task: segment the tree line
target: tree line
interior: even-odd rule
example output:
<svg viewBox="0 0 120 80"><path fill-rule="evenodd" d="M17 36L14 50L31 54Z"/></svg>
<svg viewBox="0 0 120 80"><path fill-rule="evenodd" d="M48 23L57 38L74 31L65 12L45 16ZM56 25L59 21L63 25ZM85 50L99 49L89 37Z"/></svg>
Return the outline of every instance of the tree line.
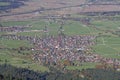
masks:
<svg viewBox="0 0 120 80"><path fill-rule="evenodd" d="M120 80L120 72L118 72L113 70L97 69L90 69L74 70L69 70L61 71L52 67L49 68L50 72L36 72L28 69L22 68L17 68L7 64L2 64L4 65L0 65L0 80Z"/></svg>

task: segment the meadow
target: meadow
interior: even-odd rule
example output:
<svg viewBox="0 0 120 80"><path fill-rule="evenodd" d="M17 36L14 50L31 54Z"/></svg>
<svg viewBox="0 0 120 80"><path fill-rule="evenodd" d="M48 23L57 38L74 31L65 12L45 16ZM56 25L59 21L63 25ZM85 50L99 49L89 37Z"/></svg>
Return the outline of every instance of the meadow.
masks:
<svg viewBox="0 0 120 80"><path fill-rule="evenodd" d="M7 6L11 4L8 2L0 2L0 6Z"/></svg>

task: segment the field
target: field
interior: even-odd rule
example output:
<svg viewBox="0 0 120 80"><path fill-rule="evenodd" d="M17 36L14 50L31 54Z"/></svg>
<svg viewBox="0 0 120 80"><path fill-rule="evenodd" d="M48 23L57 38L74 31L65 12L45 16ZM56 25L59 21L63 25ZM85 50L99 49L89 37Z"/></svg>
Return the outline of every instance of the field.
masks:
<svg viewBox="0 0 120 80"><path fill-rule="evenodd" d="M49 70L45 67L39 65L32 60L30 55L32 54L32 51L28 51L26 50L19 52L19 50L12 50L13 48L16 49L20 49L18 48L24 46L25 48L25 46L30 48L31 47L33 46L31 45L27 42L26 41L12 40L0 39L0 47L8 48L10 49L3 49L5 50L1 49L0 52L0 64L1 64L5 63L10 64L14 66L25 68L34 69L35 71L39 70L37 71L47 71Z"/></svg>
<svg viewBox="0 0 120 80"><path fill-rule="evenodd" d="M101 38L99 38L99 41L101 41L101 43L100 42L92 48L94 49L95 53L100 54L101 56L104 56L104 57L109 57L109 58L117 58L120 59L119 53L120 53L119 49L120 50L120 38L117 37L110 37L111 38L101 37ZM101 39L101 40L100 40Z"/></svg>
<svg viewBox="0 0 120 80"><path fill-rule="evenodd" d="M97 63L83 63L82 66L67 66L66 68L69 70L79 70L91 68L95 68L96 64L99 64Z"/></svg>
<svg viewBox="0 0 120 80"><path fill-rule="evenodd" d="M119 55L120 53L120 38L117 36L111 33L107 33L103 32L101 36L97 39L97 45L96 45L93 47L95 52L102 55L103 56L111 58L119 58L120 59ZM96 27L106 31L109 31L107 30L114 32L118 30L119 32L119 28L120 24L119 21L96 21L92 23L95 25L96 25Z"/></svg>
<svg viewBox="0 0 120 80"><path fill-rule="evenodd" d="M0 6L6 6L11 4L8 2L0 2Z"/></svg>

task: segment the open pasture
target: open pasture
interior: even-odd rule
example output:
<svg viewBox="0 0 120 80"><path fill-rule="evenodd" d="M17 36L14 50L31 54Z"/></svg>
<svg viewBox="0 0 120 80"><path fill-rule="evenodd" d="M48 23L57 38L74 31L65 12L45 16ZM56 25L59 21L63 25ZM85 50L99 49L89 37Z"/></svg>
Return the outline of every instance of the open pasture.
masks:
<svg viewBox="0 0 120 80"><path fill-rule="evenodd" d="M93 47L94 52L101 55L102 56L112 58L119 58L120 60L120 57L118 56L120 53L120 38L119 37L115 37L111 36L112 37L101 37L97 40L99 40L97 44Z"/></svg>
<svg viewBox="0 0 120 80"><path fill-rule="evenodd" d="M94 25L98 28L105 30L112 30L110 31L120 30L120 21L114 21L104 20L102 21L93 21L92 24Z"/></svg>
<svg viewBox="0 0 120 80"><path fill-rule="evenodd" d="M38 64L33 61L31 57L32 51L26 51L28 50L20 51L19 53L19 48L22 47L29 47L30 48L31 47L32 49L32 44L31 46L28 42L24 41L14 40L9 40L3 39L5 40L0 40L0 47L3 49L0 49L0 64L4 64L4 63L13 65L14 66L25 68L27 68L37 71L48 71L48 68ZM12 50L13 48L16 49L18 50Z"/></svg>
<svg viewBox="0 0 120 80"><path fill-rule="evenodd" d="M7 6L11 4L8 2L0 2L0 6Z"/></svg>
<svg viewBox="0 0 120 80"><path fill-rule="evenodd" d="M82 65L80 66L67 66L66 69L71 70L79 70L91 68L95 68L95 66L99 63L82 63Z"/></svg>
<svg viewBox="0 0 120 80"><path fill-rule="evenodd" d="M62 23L58 22L53 22L49 23L49 22L44 20L40 20L38 21L20 21L16 22L18 21L12 22L14 21L2 22L0 24L1 24L4 26L2 27L7 26L16 26L16 25L20 26L24 26L31 25L31 27L28 27L27 30L32 30L31 33L34 32L36 31L34 30L40 30L40 34L45 27L46 26L47 26L48 32L49 34L56 35L57 34L59 29L61 25L60 24ZM67 20L66 22L65 20L63 26L62 24L64 31L64 33L68 35L82 35L80 34L85 35L85 34L88 35L93 35L98 33L99 31L90 27L88 27L88 26L83 24L82 22L78 21ZM29 33L30 35L30 31L28 31Z"/></svg>

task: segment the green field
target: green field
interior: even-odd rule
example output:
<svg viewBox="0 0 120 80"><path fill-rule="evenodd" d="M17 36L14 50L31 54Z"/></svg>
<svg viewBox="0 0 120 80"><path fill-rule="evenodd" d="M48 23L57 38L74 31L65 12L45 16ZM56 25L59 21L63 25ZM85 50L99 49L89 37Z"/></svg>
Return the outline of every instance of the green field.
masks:
<svg viewBox="0 0 120 80"><path fill-rule="evenodd" d="M11 4L8 2L0 2L0 6L7 6Z"/></svg>
<svg viewBox="0 0 120 80"><path fill-rule="evenodd" d="M97 26L95 27L97 27L104 30L114 30L112 31L116 30L120 30L120 21L112 21L105 20L101 21L93 21L92 25L93 24Z"/></svg>
<svg viewBox="0 0 120 80"><path fill-rule="evenodd" d="M23 21L15 22L11 21L7 22L1 22L0 24L1 24L4 26L2 27L7 26L12 26L21 25L19 26L23 25L24 26L30 25L32 26L26 29L28 30L42 30L45 28L43 27L47 25L49 33L50 34L54 35L58 34L58 30L60 26L60 23L56 23L52 22L51 24L47 24L49 23L44 21L46 20L39 20L37 21ZM82 23L78 21L74 21L68 20L70 21L65 21L65 24L63 25L64 33L67 35L81 35L88 34L86 35L91 34L91 35L99 33L99 31L90 27L86 27L88 26L82 24ZM32 36L37 34L38 36L38 32L30 31L32 32L27 32L19 33L17 34L24 35L24 34L27 35L32 35ZM41 32L40 32L39 34L45 34Z"/></svg>
<svg viewBox="0 0 120 80"><path fill-rule="evenodd" d="M71 70L79 70L91 68L95 68L96 64L99 64L97 63L82 63L82 65L80 66L67 66L66 69Z"/></svg>
<svg viewBox="0 0 120 80"><path fill-rule="evenodd" d="M5 63L10 64L17 67L28 68L35 71L44 71L42 72L47 71L48 71L48 68L44 66L40 65L39 64L34 62L30 59L24 56L23 58L23 55L17 55L17 53L15 54L9 54L11 53L8 54L9 51L2 51L0 50L1 51L0 56L0 64L4 64Z"/></svg>
<svg viewBox="0 0 120 80"><path fill-rule="evenodd" d="M14 26L23 26L31 23L33 21L8 21L4 22L0 22L0 23L3 27Z"/></svg>
<svg viewBox="0 0 120 80"><path fill-rule="evenodd" d="M93 51L94 49L95 53L100 54L102 56L112 58L116 58L120 59L120 57L118 56L120 53L120 38L119 37L115 37L111 36L112 37L100 37L97 42L97 45L93 46Z"/></svg>
<svg viewBox="0 0 120 80"><path fill-rule="evenodd" d="M38 64L33 61L31 57L32 51L28 51L26 50L19 52L19 50L20 47L24 47L31 48L34 46L29 43L30 42L25 41L21 40L23 41L19 40L14 40L0 39L0 47L3 48L10 48L8 49L0 49L0 62L1 64L5 63L10 64L14 66L25 68L27 68L37 71L48 71L48 68ZM17 49L18 49L18 50L12 50L12 48Z"/></svg>

